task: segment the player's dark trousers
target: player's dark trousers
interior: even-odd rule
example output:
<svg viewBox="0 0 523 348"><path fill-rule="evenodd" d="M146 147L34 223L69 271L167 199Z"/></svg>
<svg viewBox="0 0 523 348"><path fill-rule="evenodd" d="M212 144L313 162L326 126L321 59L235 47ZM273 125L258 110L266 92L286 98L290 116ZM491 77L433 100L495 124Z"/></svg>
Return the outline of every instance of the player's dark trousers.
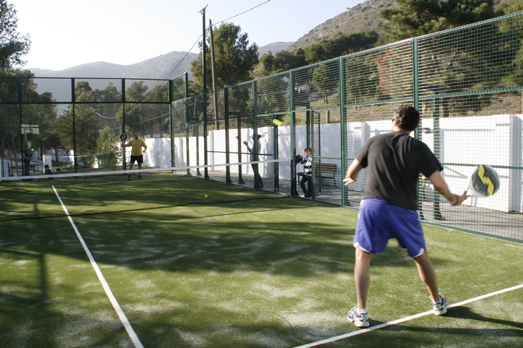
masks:
<svg viewBox="0 0 523 348"><path fill-rule="evenodd" d="M255 187L258 187L263 188L262 178L261 177L258 170L258 164L251 164L252 168L254 173Z"/></svg>
<svg viewBox="0 0 523 348"><path fill-rule="evenodd" d="M312 185L312 183L311 176L305 175L301 176L300 185L302 189L305 196L306 197L311 197ZM308 186L308 190L307 188Z"/></svg>

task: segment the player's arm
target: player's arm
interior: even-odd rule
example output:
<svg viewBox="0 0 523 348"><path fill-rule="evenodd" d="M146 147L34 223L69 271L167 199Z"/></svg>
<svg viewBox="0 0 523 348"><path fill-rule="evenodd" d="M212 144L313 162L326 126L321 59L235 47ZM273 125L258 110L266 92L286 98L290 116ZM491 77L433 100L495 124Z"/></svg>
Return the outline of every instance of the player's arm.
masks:
<svg viewBox="0 0 523 348"><path fill-rule="evenodd" d="M463 201L467 198L465 195L461 195L461 196L451 193L449 188L439 171L435 171L429 178L429 179L436 190L448 200L453 206L457 206L461 205Z"/></svg>
<svg viewBox="0 0 523 348"><path fill-rule="evenodd" d="M147 149L147 146L144 140L142 143L144 145L142 145L144 149L144 153Z"/></svg>
<svg viewBox="0 0 523 348"><path fill-rule="evenodd" d="M346 176L345 177L343 181L344 182L346 186L353 183L357 180L359 172L363 169L363 167L357 159L354 159L353 161L347 170Z"/></svg>

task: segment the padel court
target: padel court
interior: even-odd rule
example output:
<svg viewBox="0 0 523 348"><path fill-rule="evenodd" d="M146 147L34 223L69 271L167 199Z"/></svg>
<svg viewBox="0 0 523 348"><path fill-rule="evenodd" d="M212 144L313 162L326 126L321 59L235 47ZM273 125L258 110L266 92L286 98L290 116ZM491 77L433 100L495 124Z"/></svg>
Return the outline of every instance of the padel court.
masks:
<svg viewBox="0 0 523 348"><path fill-rule="evenodd" d="M374 257L369 302L370 332L360 333L344 317L356 300L353 281L354 249L351 245L357 211L278 194L257 191L235 192L237 198L228 202L213 201L213 195L221 192L217 186L206 188L208 199L183 205L131 211L77 216L4 221L0 233L0 263L3 270L0 277L1 334L5 347L87 347L294 347L299 346L354 347L362 345L396 347L430 347L456 345L474 347L500 346L515 347L523 345L523 280L521 276L523 244L429 225L425 227L428 250L437 272L441 290L449 298L450 306L496 292L500 293L451 308L446 316L418 315L431 309L428 293L419 279L415 266L402 249L390 242L387 251ZM130 195L147 197L147 190L152 187L144 174L144 181L126 182ZM56 188L65 208L76 205L71 187ZM197 178L193 179L213 186L217 184Z"/></svg>
<svg viewBox="0 0 523 348"><path fill-rule="evenodd" d="M521 70L523 11L474 24L406 40L249 81L204 94L188 96L188 73L173 79L2 77L1 116L13 135L2 140L0 198L0 347L403 347L523 347L523 120ZM412 136L426 143L444 167L443 176L454 194L469 189L468 177L478 166L489 166L499 174L498 191L487 197L470 197L461 207L452 207L421 177L418 186L418 211L423 222L428 251L438 277L439 288L449 300L449 312L442 318L427 314L432 304L412 260L392 241L386 251L373 257L368 308L371 328L361 331L346 321L347 312L355 303L353 235L366 180L365 172L349 188L341 184L346 171L360 149L371 137L391 131L392 111L404 104L413 105L423 116ZM136 131L148 146L141 181L134 172L129 182L130 151L120 142ZM308 147L312 152L311 199L301 198L298 156ZM30 144L31 158L28 164L22 161L21 148ZM130 97L137 88L143 92L139 99ZM54 174L45 175L46 164Z"/></svg>

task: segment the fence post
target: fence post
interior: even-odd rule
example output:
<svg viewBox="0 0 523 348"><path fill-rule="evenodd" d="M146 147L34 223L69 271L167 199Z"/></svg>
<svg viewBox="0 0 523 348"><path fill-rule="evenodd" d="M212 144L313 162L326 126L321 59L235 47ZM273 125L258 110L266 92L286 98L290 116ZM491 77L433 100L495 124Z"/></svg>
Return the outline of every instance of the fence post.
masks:
<svg viewBox="0 0 523 348"><path fill-rule="evenodd" d="M190 150L189 148L190 140L189 125L190 127L189 117L188 96L189 92L188 91L188 74L189 73L185 72L184 77L184 97L185 115L185 119L186 125L185 123L186 135L186 166L190 166ZM187 175L190 175L190 169L187 169Z"/></svg>
<svg viewBox="0 0 523 348"><path fill-rule="evenodd" d="M121 79L122 99L122 134L126 134L125 127L126 123L125 100L126 99L125 92L125 79ZM126 170L126 155L125 148L126 147L122 146L122 156L123 170Z"/></svg>
<svg viewBox="0 0 523 348"><path fill-rule="evenodd" d="M224 108L225 130L225 140L226 164L231 164L230 163L230 134L229 115L228 92L228 88L224 88ZM230 166L228 165L226 167L226 183L231 185L232 181L230 175Z"/></svg>
<svg viewBox="0 0 523 348"><path fill-rule="evenodd" d="M344 62L343 58L339 58L339 83L340 89L339 93L340 105L340 129L341 151L340 158L341 156L340 171L340 181L342 202L341 203L342 207L351 206L350 201L349 203L346 187L343 183L343 179L345 175L347 169L346 158L346 148L347 144L346 139L346 132L347 122L346 118L345 97L346 80L345 75Z"/></svg>
<svg viewBox="0 0 523 348"><path fill-rule="evenodd" d="M290 141L291 159L291 195L294 196L299 196L299 193L297 191L296 168L295 158L296 154L296 139L295 135L296 131L295 121L294 102L294 78L293 69L289 73L289 98L290 120Z"/></svg>

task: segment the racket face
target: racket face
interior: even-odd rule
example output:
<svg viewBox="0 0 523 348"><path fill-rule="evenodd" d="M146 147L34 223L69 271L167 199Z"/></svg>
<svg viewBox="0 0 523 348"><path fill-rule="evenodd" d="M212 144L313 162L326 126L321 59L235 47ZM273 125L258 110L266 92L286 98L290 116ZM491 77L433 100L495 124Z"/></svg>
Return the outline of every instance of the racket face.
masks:
<svg viewBox="0 0 523 348"><path fill-rule="evenodd" d="M474 196L483 197L487 197L491 196L498 191L500 186L498 173L491 166L485 165L478 165L474 170L471 176L469 186L469 192Z"/></svg>

